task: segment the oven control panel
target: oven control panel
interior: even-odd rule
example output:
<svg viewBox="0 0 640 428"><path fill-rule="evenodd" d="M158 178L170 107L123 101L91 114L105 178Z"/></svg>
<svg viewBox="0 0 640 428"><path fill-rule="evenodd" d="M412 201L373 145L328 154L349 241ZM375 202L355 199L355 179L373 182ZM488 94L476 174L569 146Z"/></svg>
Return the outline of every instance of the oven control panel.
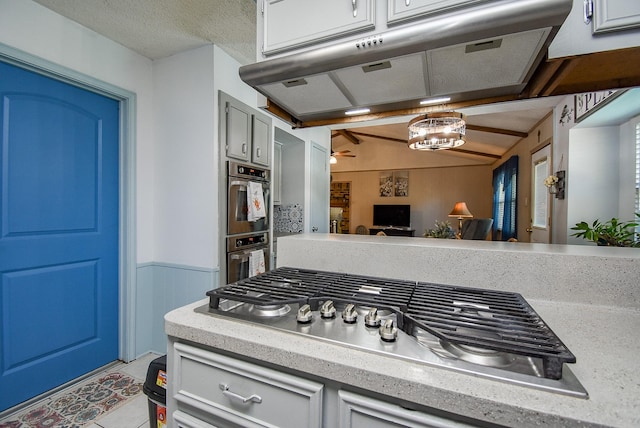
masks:
<svg viewBox="0 0 640 428"><path fill-rule="evenodd" d="M234 251L246 248L249 248L260 245L268 244L268 233L260 233L251 235L231 237L228 238L227 247L228 251Z"/></svg>
<svg viewBox="0 0 640 428"><path fill-rule="evenodd" d="M248 165L238 163L229 161L229 176L241 178L254 179L263 180L265 181L269 179L269 170L265 169L258 168Z"/></svg>

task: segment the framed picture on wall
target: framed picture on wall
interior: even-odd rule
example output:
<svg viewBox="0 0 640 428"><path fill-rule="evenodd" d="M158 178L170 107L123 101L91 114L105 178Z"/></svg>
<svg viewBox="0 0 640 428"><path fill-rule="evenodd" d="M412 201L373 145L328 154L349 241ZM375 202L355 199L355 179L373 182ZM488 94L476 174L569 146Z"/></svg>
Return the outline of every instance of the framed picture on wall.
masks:
<svg viewBox="0 0 640 428"><path fill-rule="evenodd" d="M389 172L381 172L379 180L379 192L381 197L390 197L394 195L393 173Z"/></svg>
<svg viewBox="0 0 640 428"><path fill-rule="evenodd" d="M400 197L404 197L408 196L409 182L409 171L397 171L393 173L394 181L394 192L395 196Z"/></svg>

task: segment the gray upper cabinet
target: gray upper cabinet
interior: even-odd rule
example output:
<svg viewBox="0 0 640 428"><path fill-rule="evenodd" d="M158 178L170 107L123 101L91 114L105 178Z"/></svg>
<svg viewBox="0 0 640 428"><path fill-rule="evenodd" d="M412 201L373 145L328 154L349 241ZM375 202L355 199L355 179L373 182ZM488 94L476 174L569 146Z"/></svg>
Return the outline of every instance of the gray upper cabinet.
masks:
<svg viewBox="0 0 640 428"><path fill-rule="evenodd" d="M268 118L252 114L252 162L264 166L270 166L270 151L271 129L271 123Z"/></svg>
<svg viewBox="0 0 640 428"><path fill-rule="evenodd" d="M549 59L577 56L620 49L633 48L640 46L640 0L573 0L572 10L549 47Z"/></svg>
<svg viewBox="0 0 640 428"><path fill-rule="evenodd" d="M466 6L473 3L485 2L488 0L388 0L388 23L393 24L435 13L443 12L456 7Z"/></svg>
<svg viewBox="0 0 640 428"><path fill-rule="evenodd" d="M631 29L640 27L640 1L616 0L593 0L593 33L596 34Z"/></svg>
<svg viewBox="0 0 640 428"><path fill-rule="evenodd" d="M221 92L220 97L220 104L223 115L221 121L222 137L225 143L227 157L268 167L270 166L271 133L271 119L265 115L226 94Z"/></svg>
<svg viewBox="0 0 640 428"><path fill-rule="evenodd" d="M251 140L251 114L240 106L231 101L225 102L226 126L226 156L245 161L249 161L249 147Z"/></svg>
<svg viewBox="0 0 640 428"><path fill-rule="evenodd" d="M263 30L263 41L262 52L266 56L309 45L338 38L350 34L373 29L375 25L375 5L373 0L262 0Z"/></svg>

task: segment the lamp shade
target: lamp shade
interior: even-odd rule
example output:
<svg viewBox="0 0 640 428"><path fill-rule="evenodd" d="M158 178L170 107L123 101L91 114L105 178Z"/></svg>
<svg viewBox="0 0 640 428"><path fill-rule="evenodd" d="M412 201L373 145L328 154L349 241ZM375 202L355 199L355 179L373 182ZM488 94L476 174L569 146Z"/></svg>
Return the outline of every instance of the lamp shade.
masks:
<svg viewBox="0 0 640 428"><path fill-rule="evenodd" d="M467 207L465 202L457 202L454 207L452 211L450 212L448 216L450 217L461 218L469 218L473 217L473 216Z"/></svg>

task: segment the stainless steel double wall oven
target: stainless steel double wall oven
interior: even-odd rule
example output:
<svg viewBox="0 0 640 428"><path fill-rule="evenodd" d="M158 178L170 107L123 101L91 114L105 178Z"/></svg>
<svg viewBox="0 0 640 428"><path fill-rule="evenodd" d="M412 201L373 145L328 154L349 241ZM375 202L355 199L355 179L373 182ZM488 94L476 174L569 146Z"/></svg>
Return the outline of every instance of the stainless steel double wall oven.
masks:
<svg viewBox="0 0 640 428"><path fill-rule="evenodd" d="M251 253L256 250L262 250L264 254L265 267L268 271L270 267L269 236L270 214L269 210L270 196L270 170L232 161L227 161L227 226L226 235L227 267L226 280L227 284L249 277L249 270ZM262 184L266 216L253 221L248 221L248 213L249 207L247 201L248 186L251 181Z"/></svg>

